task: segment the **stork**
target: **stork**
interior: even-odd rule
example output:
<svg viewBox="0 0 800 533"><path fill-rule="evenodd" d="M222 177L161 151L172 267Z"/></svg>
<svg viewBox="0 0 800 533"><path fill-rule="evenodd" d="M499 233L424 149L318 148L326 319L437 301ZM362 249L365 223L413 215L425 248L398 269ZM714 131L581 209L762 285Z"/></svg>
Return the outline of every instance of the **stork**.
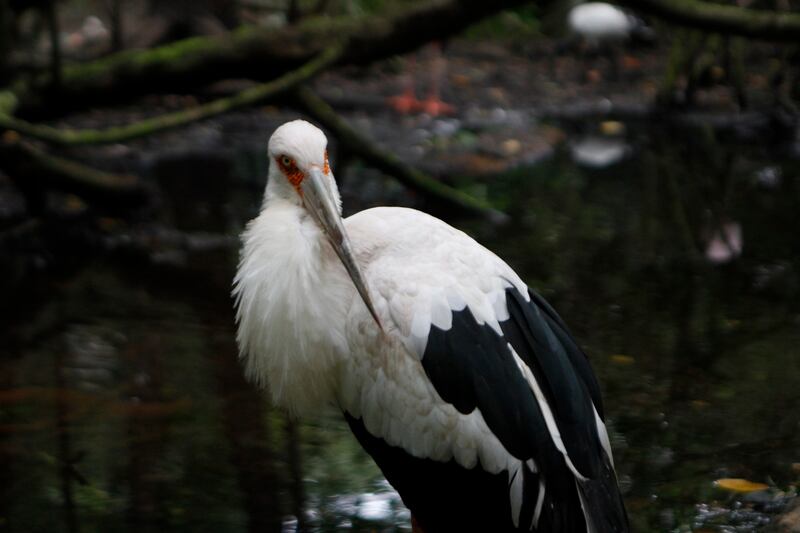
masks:
<svg viewBox="0 0 800 533"><path fill-rule="evenodd" d="M629 56L619 57L618 46L625 42L635 40L643 42L653 41L654 35L652 29L646 26L643 21L612 4L601 2L588 2L575 5L570 10L567 17L567 25L572 35L582 41L584 54L589 51L602 54L607 56L612 68L611 76L616 78L620 66L627 68L639 68L640 64L638 60ZM599 73L595 70L594 75L598 77Z"/></svg>
<svg viewBox="0 0 800 533"><path fill-rule="evenodd" d="M328 160L324 133L306 121L296 120L280 126L269 140L269 174L260 214L245 228L239 266L233 283L240 354L248 377L269 389L274 403L297 415L312 415L330 405L340 409L359 443L370 454L411 511L414 529L428 533L458 531L627 532L628 522L615 473L598 383L587 359L558 314L502 260L461 231L417 210L393 207L371 208L342 220L340 198Z"/></svg>
<svg viewBox="0 0 800 533"><path fill-rule="evenodd" d="M567 20L569 29L595 46L602 42L625 41L641 23L634 17L615 5L603 2L587 2L575 6L570 9Z"/></svg>

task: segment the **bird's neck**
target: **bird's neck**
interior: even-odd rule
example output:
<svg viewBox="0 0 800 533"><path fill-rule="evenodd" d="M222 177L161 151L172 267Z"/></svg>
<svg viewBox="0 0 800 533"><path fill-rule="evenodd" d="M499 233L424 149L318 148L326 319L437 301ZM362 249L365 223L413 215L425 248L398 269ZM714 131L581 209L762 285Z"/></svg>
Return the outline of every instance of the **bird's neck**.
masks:
<svg viewBox="0 0 800 533"><path fill-rule="evenodd" d="M335 394L332 378L345 350L344 332L346 315L356 291L321 231L300 206L278 199L268 198L260 215L250 223L244 234L244 245L234 288L237 303L238 337L241 357L245 360L246 370L251 379L268 386L276 403L296 412L314 411L321 404L333 402Z"/></svg>

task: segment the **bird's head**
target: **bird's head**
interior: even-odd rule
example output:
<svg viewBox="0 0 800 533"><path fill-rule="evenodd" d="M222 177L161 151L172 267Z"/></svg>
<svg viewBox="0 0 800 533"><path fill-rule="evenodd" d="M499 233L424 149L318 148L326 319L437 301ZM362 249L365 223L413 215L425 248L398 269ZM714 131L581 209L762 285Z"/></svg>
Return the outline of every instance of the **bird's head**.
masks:
<svg viewBox="0 0 800 533"><path fill-rule="evenodd" d="M302 204L306 195L315 183L322 185L326 195L332 199L337 212L341 212L339 196L328 160L326 135L318 128L304 120L295 120L284 124L276 129L269 141L268 151L270 163L269 176L272 194L294 203Z"/></svg>
<svg viewBox="0 0 800 533"><path fill-rule="evenodd" d="M341 216L341 201L329 162L326 136L320 129L303 120L294 120L278 127L269 140L268 151L270 162L268 197L275 196L303 207L320 229L341 261L372 316L380 327L380 321L372 303L364 278L354 256Z"/></svg>

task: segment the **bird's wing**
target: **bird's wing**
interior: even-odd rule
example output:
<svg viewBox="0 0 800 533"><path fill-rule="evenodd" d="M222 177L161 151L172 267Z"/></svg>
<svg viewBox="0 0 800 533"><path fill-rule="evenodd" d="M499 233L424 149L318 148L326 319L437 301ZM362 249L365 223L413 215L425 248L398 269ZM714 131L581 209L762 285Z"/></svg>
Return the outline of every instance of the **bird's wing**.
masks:
<svg viewBox="0 0 800 533"><path fill-rule="evenodd" d="M417 377L411 370L395 375L381 368L381 385L360 404L367 413L382 410L382 421L365 424L370 433L401 447L415 456L446 460L450 458L471 469L476 463L487 471L496 471L504 451L506 455L514 526L547 531L627 531L627 520L617 486L603 417L598 384L587 359L556 312L541 297L527 287L504 262L464 234L442 224L432 224L405 246L401 243L372 259L367 274L384 316L390 317L389 333L423 369ZM433 408L442 410L438 423L449 431L448 436L415 418L408 421L389 389L409 388L405 403L420 405L428 387L434 389ZM453 449L442 452L435 447L447 446L448 441ZM464 448L474 451L474 459L465 454ZM472 424L458 420L473 417Z"/></svg>

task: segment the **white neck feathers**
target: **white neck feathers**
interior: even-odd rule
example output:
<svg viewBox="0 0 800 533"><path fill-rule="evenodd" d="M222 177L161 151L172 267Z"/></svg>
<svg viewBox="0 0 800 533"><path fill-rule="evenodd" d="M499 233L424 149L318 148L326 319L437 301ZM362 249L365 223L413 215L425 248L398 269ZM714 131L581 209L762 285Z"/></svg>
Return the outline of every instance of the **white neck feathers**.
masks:
<svg viewBox="0 0 800 533"><path fill-rule="evenodd" d="M346 353L344 335L346 314L355 293L352 283L319 229L300 206L280 198L267 196L264 208L258 217L250 222L243 236L244 243L233 291L236 300L238 329L237 338L246 373L251 380L268 387L276 404L296 413L308 412L334 401L333 375L342 355Z"/></svg>

